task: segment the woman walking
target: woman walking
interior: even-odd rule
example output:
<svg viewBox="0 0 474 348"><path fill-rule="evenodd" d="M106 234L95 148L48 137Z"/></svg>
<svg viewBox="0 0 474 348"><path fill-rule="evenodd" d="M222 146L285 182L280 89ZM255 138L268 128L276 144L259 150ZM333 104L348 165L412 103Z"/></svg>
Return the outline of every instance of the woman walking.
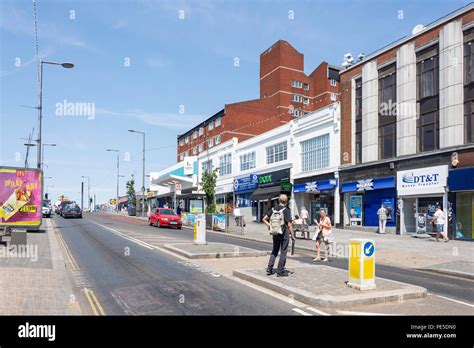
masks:
<svg viewBox="0 0 474 348"><path fill-rule="evenodd" d="M331 233L332 227L330 218L326 214L325 209L320 209L320 218L318 222L316 219L314 221L319 229L319 232L316 239L316 252L317 254L313 261L324 261L324 262L328 261L329 249L329 236ZM325 257L321 260L320 253L321 243L325 243L326 247Z"/></svg>

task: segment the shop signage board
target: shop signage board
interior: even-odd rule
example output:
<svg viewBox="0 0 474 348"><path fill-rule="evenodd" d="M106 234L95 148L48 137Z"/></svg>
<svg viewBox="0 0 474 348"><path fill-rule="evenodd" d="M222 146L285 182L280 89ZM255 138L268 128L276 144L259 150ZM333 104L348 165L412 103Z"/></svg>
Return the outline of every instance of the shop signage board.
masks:
<svg viewBox="0 0 474 348"><path fill-rule="evenodd" d="M190 212L193 213L203 213L203 201L201 200L190 200Z"/></svg>
<svg viewBox="0 0 474 348"><path fill-rule="evenodd" d="M289 182L290 180L290 169L283 169L285 170L281 170L269 173L262 174L258 176L258 186L262 188L262 187L266 187L279 185L283 182Z"/></svg>
<svg viewBox="0 0 474 348"><path fill-rule="evenodd" d="M363 197L360 195L350 196L350 219L351 225L361 225L362 221L362 201Z"/></svg>
<svg viewBox="0 0 474 348"><path fill-rule="evenodd" d="M184 161L184 175L192 175L194 172L194 167L195 157L185 157L183 163Z"/></svg>
<svg viewBox="0 0 474 348"><path fill-rule="evenodd" d="M257 189L259 182L259 176L255 174L252 174L247 177L236 179L235 178L233 186L234 188L234 192L253 190Z"/></svg>
<svg viewBox="0 0 474 348"><path fill-rule="evenodd" d="M292 189L292 184L289 182L283 182L280 184L281 190L281 191L288 192L290 192Z"/></svg>
<svg viewBox="0 0 474 348"><path fill-rule="evenodd" d="M387 177L383 178L372 178L366 179L350 182L343 182L340 190L344 193L349 192L362 192L367 191L384 189L395 188L396 183L395 181L395 177Z"/></svg>
<svg viewBox="0 0 474 348"><path fill-rule="evenodd" d="M397 172L397 186L398 196L415 195L423 194L444 193L447 185L448 169L447 164L442 166L439 166L423 168Z"/></svg>
<svg viewBox="0 0 474 348"><path fill-rule="evenodd" d="M336 178L332 179L319 181L312 181L304 183L297 183L293 185L293 189L295 193L303 192L310 193L319 193L320 191L327 190L333 190L337 187L338 181Z"/></svg>

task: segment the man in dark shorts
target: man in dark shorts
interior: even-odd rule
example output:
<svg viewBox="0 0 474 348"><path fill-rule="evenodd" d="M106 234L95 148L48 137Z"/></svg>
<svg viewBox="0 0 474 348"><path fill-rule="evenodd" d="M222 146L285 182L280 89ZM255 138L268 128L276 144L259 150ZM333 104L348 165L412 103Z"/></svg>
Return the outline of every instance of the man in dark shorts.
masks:
<svg viewBox="0 0 474 348"><path fill-rule="evenodd" d="M273 267L279 252L281 250L277 271L277 276L280 277L289 275L289 271L285 270L286 259L289 243L289 238L295 239L292 227L292 222L290 209L286 206L288 202L288 196L282 193L279 197L279 205L276 207L269 210L263 219L262 222L267 225L269 229L273 228L269 222L275 210L283 215L281 227L283 233L279 234L273 234L273 247L267 269L267 275L271 275L274 274Z"/></svg>

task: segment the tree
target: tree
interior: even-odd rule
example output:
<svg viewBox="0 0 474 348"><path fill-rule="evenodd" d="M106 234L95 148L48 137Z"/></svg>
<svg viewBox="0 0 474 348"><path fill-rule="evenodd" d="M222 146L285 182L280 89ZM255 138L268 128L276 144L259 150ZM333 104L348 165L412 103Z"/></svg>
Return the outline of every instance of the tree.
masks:
<svg viewBox="0 0 474 348"><path fill-rule="evenodd" d="M206 196L206 213L215 213L216 207L214 201L216 183L217 179L217 174L218 170L217 168L211 171L205 171L202 176L202 182L200 183Z"/></svg>
<svg viewBox="0 0 474 348"><path fill-rule="evenodd" d="M136 207L136 195L134 186L135 182L134 178L130 179L132 180L127 181L126 186L128 199L129 205L133 206L131 207Z"/></svg>

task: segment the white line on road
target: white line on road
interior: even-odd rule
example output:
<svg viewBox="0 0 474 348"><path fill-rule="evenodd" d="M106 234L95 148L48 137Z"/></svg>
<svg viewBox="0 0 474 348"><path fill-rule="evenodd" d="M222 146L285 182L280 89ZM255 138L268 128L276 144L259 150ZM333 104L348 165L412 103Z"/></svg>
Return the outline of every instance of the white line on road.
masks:
<svg viewBox="0 0 474 348"><path fill-rule="evenodd" d="M394 314L376 313L363 312L347 311L338 311L338 313L345 315L349 315L366 316L384 316L401 315L399 314Z"/></svg>
<svg viewBox="0 0 474 348"><path fill-rule="evenodd" d="M291 309L295 312L296 312L304 316L312 316L312 314L304 311L299 308L295 308Z"/></svg>
<svg viewBox="0 0 474 348"><path fill-rule="evenodd" d="M118 231L103 225L94 222L90 222L110 231L115 234L120 236L128 240L147 248L153 250L151 249L155 249L155 247L147 243L141 241L137 239L126 235Z"/></svg>
<svg viewBox="0 0 474 348"><path fill-rule="evenodd" d="M450 298L439 295L433 295L438 297L440 298L454 302L460 304L471 307L474 307L474 304L472 304L464 302Z"/></svg>
<svg viewBox="0 0 474 348"><path fill-rule="evenodd" d="M311 307L307 307L306 309L323 316L329 316L331 315L315 308Z"/></svg>

